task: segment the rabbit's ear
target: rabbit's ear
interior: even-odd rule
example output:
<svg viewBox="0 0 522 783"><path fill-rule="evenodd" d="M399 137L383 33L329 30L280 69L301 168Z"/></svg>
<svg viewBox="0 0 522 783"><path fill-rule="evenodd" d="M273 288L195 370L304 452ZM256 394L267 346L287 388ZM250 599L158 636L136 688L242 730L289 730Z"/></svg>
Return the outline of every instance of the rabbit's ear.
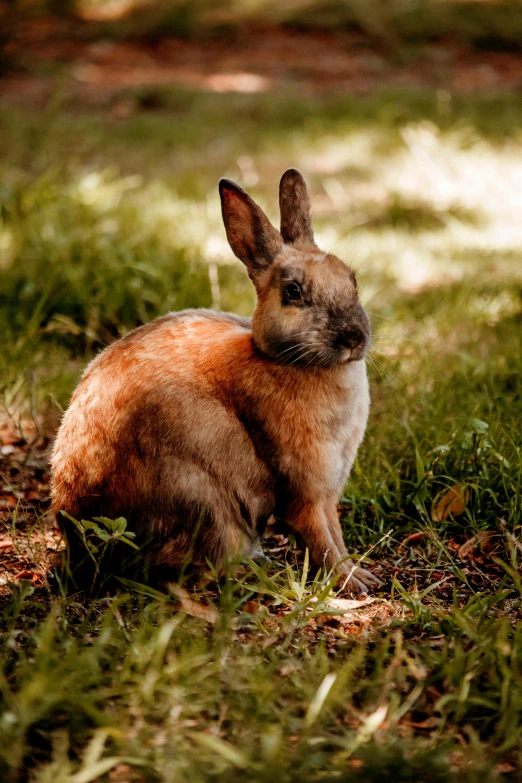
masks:
<svg viewBox="0 0 522 783"><path fill-rule="evenodd" d="M246 265L249 275L252 279L260 272L268 268L283 246L281 235L272 225L262 210L241 187L227 179L221 179L219 185L223 219L228 241L235 255Z"/></svg>
<svg viewBox="0 0 522 783"><path fill-rule="evenodd" d="M281 234L285 243L293 243L300 240L313 243L314 239L311 221L309 196L305 181L301 173L293 168L286 171L281 178L279 190L279 196L281 220Z"/></svg>

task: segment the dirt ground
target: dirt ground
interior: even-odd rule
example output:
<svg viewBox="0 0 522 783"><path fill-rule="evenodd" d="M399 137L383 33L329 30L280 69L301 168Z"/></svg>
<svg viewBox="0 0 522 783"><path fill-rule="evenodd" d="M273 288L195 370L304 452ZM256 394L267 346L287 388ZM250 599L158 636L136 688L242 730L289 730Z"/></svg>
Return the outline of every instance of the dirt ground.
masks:
<svg viewBox="0 0 522 783"><path fill-rule="evenodd" d="M103 40L83 41L67 22L41 19L20 26L4 47L4 76L0 80L0 97L11 102L22 102L42 106L58 88L79 108L107 106L117 116L132 111L132 105L123 101L125 94L134 88L179 86L215 92L270 92L283 87L311 93L344 92L361 95L385 86L428 87L450 93L519 89L522 85L522 58L519 53L478 51L450 41L436 43L398 55L385 51L360 34L307 31L284 28L243 28L226 39L191 40L168 38L156 42ZM152 97L149 104L140 108L154 108Z"/></svg>

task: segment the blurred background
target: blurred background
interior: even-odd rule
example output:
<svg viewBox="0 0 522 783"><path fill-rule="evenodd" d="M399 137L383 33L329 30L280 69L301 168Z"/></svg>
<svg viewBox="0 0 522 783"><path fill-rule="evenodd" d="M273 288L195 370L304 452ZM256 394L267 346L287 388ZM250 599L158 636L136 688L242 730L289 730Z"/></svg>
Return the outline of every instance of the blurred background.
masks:
<svg viewBox="0 0 522 783"><path fill-rule="evenodd" d="M5 0L0 3L0 388L4 417L31 432L53 428L87 360L116 337L168 310L201 305L250 315L254 304L253 287L228 247L221 222L217 184L223 175L244 185L277 224L277 187L281 173L290 166L300 167L310 184L318 245L350 263L358 274L362 299L371 314L375 342L370 357L373 413L350 508L362 508L378 534L391 520L423 517L423 498L437 493L423 477L442 469L455 481L470 480L469 448L490 429L488 475L479 480L473 524L487 528L497 517L517 519L520 509L508 482L521 480L513 461L520 414L520 341L522 302L522 3L485 0L261 0Z"/></svg>

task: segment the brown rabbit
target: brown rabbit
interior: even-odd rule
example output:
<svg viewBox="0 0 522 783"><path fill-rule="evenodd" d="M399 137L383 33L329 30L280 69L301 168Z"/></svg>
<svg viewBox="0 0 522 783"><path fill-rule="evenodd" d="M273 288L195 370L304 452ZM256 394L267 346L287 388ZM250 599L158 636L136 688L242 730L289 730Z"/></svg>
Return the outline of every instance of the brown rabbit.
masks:
<svg viewBox="0 0 522 783"><path fill-rule="evenodd" d="M359 301L354 273L335 256L320 251L314 243L306 184L296 169L284 173L280 185L281 230L277 232L258 205L236 183L223 179L219 185L225 229L232 251L245 265L257 292L258 302L252 319L200 309L169 314L137 329L108 348L89 365L77 387L57 435L52 458L52 496L54 509L85 520L97 515L126 517L130 528L153 541L153 565L178 569L193 546L193 562L222 562L237 555L252 552L271 514L285 520L304 540L316 564L339 569L352 592L367 592L368 586L380 583L372 574L348 561L337 511L337 500L347 480L366 427L369 402L365 357L370 337L369 319Z"/></svg>

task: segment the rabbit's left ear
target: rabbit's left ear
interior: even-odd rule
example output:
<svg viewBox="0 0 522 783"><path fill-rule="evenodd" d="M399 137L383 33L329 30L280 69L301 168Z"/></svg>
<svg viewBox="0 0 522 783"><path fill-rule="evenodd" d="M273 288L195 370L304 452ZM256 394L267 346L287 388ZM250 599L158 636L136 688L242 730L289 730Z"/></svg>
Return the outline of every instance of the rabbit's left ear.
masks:
<svg viewBox="0 0 522 783"><path fill-rule="evenodd" d="M237 257L246 265L249 275L255 284L257 275L268 268L283 246L281 235L272 225L262 210L245 191L232 181L225 179L221 179L219 185L223 219L229 244Z"/></svg>
<svg viewBox="0 0 522 783"><path fill-rule="evenodd" d="M286 171L281 178L279 190L279 196L281 223L280 232L285 243L293 243L297 241L303 241L314 243L313 231L311 221L309 196L305 181L301 173L293 168Z"/></svg>

